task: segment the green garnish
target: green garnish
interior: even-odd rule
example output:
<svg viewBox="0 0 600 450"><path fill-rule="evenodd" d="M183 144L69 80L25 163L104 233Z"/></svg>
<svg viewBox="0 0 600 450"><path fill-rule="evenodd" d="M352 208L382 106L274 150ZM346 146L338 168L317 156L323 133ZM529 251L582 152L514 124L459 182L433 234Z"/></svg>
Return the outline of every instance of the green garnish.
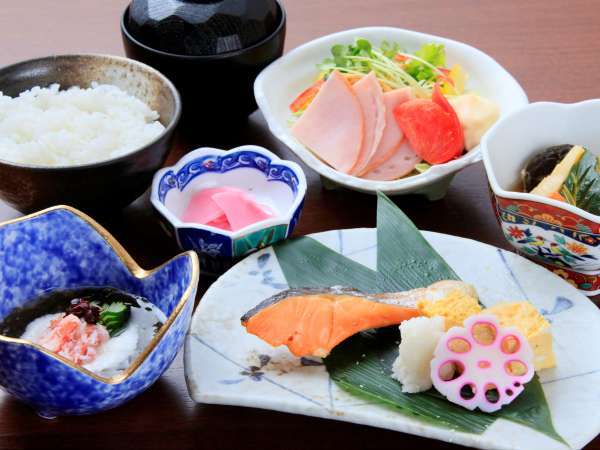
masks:
<svg viewBox="0 0 600 450"><path fill-rule="evenodd" d="M430 169L431 167L431 165L427 163L419 163L415 165L415 170L419 173L423 173Z"/></svg>
<svg viewBox="0 0 600 450"><path fill-rule="evenodd" d="M363 76L373 71L379 80L393 89L405 87L411 87L425 94L430 92L438 76L444 76L439 67L445 67L445 49L443 44L428 43L422 46L415 54L403 53L399 44L383 41L380 47L376 47L366 39L360 38L350 45L336 44L331 49L332 57L325 59L322 63L317 65L318 69L326 75L336 70L346 74Z"/></svg>
<svg viewBox="0 0 600 450"><path fill-rule="evenodd" d="M405 55L408 57L414 56L407 62L405 70L418 81L434 81L437 76L435 72L437 67L444 67L446 63L445 58L445 48L443 44L428 43L424 45L413 55Z"/></svg>
<svg viewBox="0 0 600 450"><path fill-rule="evenodd" d="M108 331L111 337L113 337L119 334L125 326L131 315L131 307L122 302L115 302L104 305L100 313L100 322Z"/></svg>
<svg viewBox="0 0 600 450"><path fill-rule="evenodd" d="M585 152L579 161L574 165L560 191L561 194L567 202L595 215L600 214L600 174L598 157L588 150L585 150Z"/></svg>

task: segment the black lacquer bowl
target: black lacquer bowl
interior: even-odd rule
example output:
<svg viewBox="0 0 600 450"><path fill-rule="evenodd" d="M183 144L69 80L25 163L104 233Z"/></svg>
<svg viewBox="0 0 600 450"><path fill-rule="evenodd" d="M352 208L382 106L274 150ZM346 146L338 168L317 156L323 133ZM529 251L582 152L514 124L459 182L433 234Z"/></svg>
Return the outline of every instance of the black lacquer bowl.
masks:
<svg viewBox="0 0 600 450"><path fill-rule="evenodd" d="M187 24L174 28L173 34L166 32L158 36L148 31L143 33L131 29L130 13L131 6L126 9L121 19L121 28L124 45L127 56L152 66L170 78L181 93L183 105L183 126L194 133L214 136L229 132L244 124L249 116L257 107L253 93L253 85L256 77L264 68L283 54L286 25L286 15L281 3L277 2L276 16L273 30L268 25L262 28L271 32L267 36L245 47L232 50L228 49L237 47L216 44L212 31L204 33ZM195 45L190 44L185 49L177 50L177 46L169 47L168 39L196 40ZM240 38L240 43L254 42L250 37ZM195 47L205 54L184 54L193 52ZM171 49L180 53L162 50L157 47ZM217 2L189 2L193 3L219 3Z"/></svg>
<svg viewBox="0 0 600 450"><path fill-rule="evenodd" d="M166 129L153 141L135 151L114 159L90 164L60 167L48 167L19 164L0 160L0 198L21 212L27 213L58 204L66 204L88 212L102 212L126 206L142 194L150 186L153 175L163 164L172 144L173 134L181 114L181 104L178 92L170 81L153 68L135 61L121 57L98 55L62 55L26 61L0 69L0 92L13 97L35 86L45 87L57 82L63 90L73 86L89 87L92 82L114 85L143 101L160 114L160 121Z"/></svg>

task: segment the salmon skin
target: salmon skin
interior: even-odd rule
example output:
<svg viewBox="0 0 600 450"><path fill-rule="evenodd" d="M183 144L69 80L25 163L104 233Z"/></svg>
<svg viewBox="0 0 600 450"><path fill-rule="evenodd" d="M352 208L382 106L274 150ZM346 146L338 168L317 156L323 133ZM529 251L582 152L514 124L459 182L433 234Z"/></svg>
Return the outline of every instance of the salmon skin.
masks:
<svg viewBox="0 0 600 450"><path fill-rule="evenodd" d="M286 345L295 356L309 356L326 357L336 345L355 334L368 329L397 325L403 321L421 315L412 304L403 305L402 299L390 301L392 294L370 295L352 288L335 287L331 288L296 288L281 292L265 300L241 317L241 322L248 332L257 336L274 347Z"/></svg>

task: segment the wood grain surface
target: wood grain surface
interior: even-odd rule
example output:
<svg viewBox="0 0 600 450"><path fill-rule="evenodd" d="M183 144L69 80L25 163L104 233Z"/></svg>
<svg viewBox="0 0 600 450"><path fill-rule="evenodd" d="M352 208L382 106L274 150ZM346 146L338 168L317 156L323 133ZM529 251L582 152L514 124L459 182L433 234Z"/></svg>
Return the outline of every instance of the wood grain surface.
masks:
<svg viewBox="0 0 600 450"><path fill-rule="evenodd" d="M548 100L571 102L600 96L600 1L509 0L461 1L383 0L284 0L289 15L287 50L321 35L353 27L377 25L396 26L448 37L468 43L488 53L513 74L526 90L531 101ZM48 448L99 449L121 448L142 449L307 449L458 448L451 445L399 433L343 423L253 409L194 404L186 391L181 354L173 365L150 390L121 408L91 417L62 418L52 421L41 420L28 407L0 392L0 449ZM74 52L123 54L118 22L128 0L3 0L0 9L0 66L37 56ZM455 179L445 199L430 203L419 197L399 197L395 200L420 228L466 237L507 248L492 211L483 164L477 164L462 171ZM325 191L315 173L305 167L309 182L306 205L296 235L340 228L371 227L375 225L375 197L345 191ZM151 268L177 253L177 249L155 222L146 195L125 210L99 219L143 266ZM249 143L268 147L284 158L297 160L288 149L270 135L258 111L251 118L247 128L218 142L204 142L201 136L193 141L180 138L170 157L171 163L197 144L216 144L224 147ZM0 221L16 216L16 212L0 203ZM600 449L600 439L596 439L588 448ZM211 282L205 278L202 284L203 291Z"/></svg>

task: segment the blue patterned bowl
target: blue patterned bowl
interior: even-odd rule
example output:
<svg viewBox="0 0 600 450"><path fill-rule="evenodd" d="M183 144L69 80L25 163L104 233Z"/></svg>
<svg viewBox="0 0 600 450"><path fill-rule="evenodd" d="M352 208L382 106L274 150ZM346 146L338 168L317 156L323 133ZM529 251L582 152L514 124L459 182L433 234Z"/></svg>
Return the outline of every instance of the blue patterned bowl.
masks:
<svg viewBox="0 0 600 450"><path fill-rule="evenodd" d="M151 198L152 204L161 216L168 232L175 238L182 249L197 251L201 257L202 269L211 272L220 272L235 260L258 249L263 248L290 236L298 222L307 188L305 175L298 164L283 160L262 147L247 145L227 151L210 148L203 148L190 152L174 166L161 169L154 177ZM183 222L180 218L192 195L200 190L220 186L231 186L252 192L255 197L278 211L277 217L257 223L234 232L199 224Z"/></svg>
<svg viewBox="0 0 600 450"><path fill-rule="evenodd" d="M199 275L197 256L192 252L180 255L154 270L148 271L141 269L115 239L103 228L81 212L66 206L58 206L21 218L0 224L0 321L15 308L20 307L49 289L89 286L110 286L148 298L165 313L168 319L147 348L126 371L112 378L104 378L77 366L65 359L37 345L25 340L0 336L0 384L6 391L35 408L41 416L49 418L61 415L76 415L97 413L120 405L138 395L152 385L169 366L182 346L185 334L189 326Z"/></svg>

